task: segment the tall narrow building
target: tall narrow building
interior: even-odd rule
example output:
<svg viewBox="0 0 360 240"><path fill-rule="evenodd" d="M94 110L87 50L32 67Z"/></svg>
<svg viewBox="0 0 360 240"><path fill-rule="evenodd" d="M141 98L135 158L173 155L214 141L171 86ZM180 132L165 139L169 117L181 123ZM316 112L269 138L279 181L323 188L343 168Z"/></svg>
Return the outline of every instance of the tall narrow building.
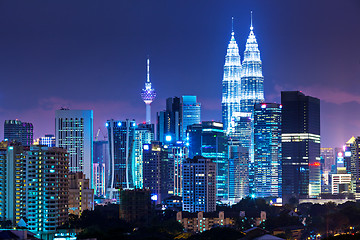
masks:
<svg viewBox="0 0 360 240"><path fill-rule="evenodd" d="M224 125L224 129L226 133L232 132L233 128L231 122L235 112L239 112L240 108L239 107L240 95L239 88L240 84L241 66L241 61L238 46L235 39L233 30L232 28L231 38L227 49L227 53L225 57L224 73L222 83L222 120Z"/></svg>
<svg viewBox="0 0 360 240"><path fill-rule="evenodd" d="M299 198L316 197L321 193L320 151L320 99L309 96L306 96L302 93L298 91L281 91L282 115L282 171L283 175L282 184L282 192L283 202L287 203L291 197Z"/></svg>
<svg viewBox="0 0 360 240"><path fill-rule="evenodd" d="M253 132L253 117L254 105L258 103L262 103L264 100L264 94L262 68L262 64L260 56L260 53L255 35L253 31L252 16L251 12L251 19L250 32L246 43L242 65L241 81L240 90L240 108L241 116L246 117L250 117L251 121L252 128L251 133L251 139L254 139ZM252 140L249 150L249 183L250 193L254 193L254 143Z"/></svg>
<svg viewBox="0 0 360 240"><path fill-rule="evenodd" d="M178 96L173 98L166 98L166 110L157 113L157 140L164 143L175 142L181 140L181 125L182 121L181 106L181 100Z"/></svg>
<svg viewBox="0 0 360 240"><path fill-rule="evenodd" d="M260 104L256 104L254 108L254 191L255 197L276 197L281 198L282 190L281 151L281 113L282 105L275 103L264 103Z"/></svg>
<svg viewBox="0 0 360 240"><path fill-rule="evenodd" d="M262 63L260 57L260 52L258 48L258 44L255 35L253 31L252 18L251 19L250 33L247 40L245 49L244 54L244 58L242 64L241 82L240 91L240 111L244 113L252 113L256 103L260 103L264 101L264 93L263 82L264 78L262 74Z"/></svg>
<svg viewBox="0 0 360 240"><path fill-rule="evenodd" d="M71 110L63 108L55 111L55 136L56 146L67 150L69 155L69 161L70 165L69 172L83 172L86 177L90 179L91 187L92 189L93 177L93 110Z"/></svg>
<svg viewBox="0 0 360 240"><path fill-rule="evenodd" d="M182 96L181 107L181 121L182 119L181 126L181 139L185 141L187 127L193 124L200 124L201 122L201 104L197 102L197 98L196 96L184 95L186 96Z"/></svg>
<svg viewBox="0 0 360 240"><path fill-rule="evenodd" d="M151 104L153 100L154 100L156 96L156 92L155 91L152 87L152 83L150 81L150 61L148 57L147 62L147 78L144 89L142 89L141 96L146 105L146 122L147 124L151 124Z"/></svg>
<svg viewBox="0 0 360 240"><path fill-rule="evenodd" d="M125 189L134 188L135 168L135 163L134 159L135 153L134 149L135 137L135 133L136 125L135 120L117 121L112 119L107 121L106 125L108 132L109 149L110 157L108 181L106 196L107 198L119 200L119 189Z"/></svg>

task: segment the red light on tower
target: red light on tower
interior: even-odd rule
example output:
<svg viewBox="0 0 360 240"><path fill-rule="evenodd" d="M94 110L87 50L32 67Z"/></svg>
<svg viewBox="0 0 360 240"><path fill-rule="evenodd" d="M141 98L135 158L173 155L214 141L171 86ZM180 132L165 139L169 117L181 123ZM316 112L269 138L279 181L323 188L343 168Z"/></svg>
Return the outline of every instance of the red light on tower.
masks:
<svg viewBox="0 0 360 240"><path fill-rule="evenodd" d="M308 165L311 166L320 166L320 162L315 162L313 163Z"/></svg>

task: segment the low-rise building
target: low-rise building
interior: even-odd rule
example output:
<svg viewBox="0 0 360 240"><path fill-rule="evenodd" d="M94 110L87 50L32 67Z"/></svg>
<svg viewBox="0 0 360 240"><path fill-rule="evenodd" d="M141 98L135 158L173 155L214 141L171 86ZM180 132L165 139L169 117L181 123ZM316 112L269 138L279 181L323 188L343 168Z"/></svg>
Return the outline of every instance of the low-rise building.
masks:
<svg viewBox="0 0 360 240"><path fill-rule="evenodd" d="M209 230L213 227L218 226L232 226L236 223L235 222L234 218L226 217L224 211L207 213L201 212L196 213L182 212L181 211L177 213L177 221L182 224L185 230L185 231L192 232L202 232L208 230Z"/></svg>
<svg viewBox="0 0 360 240"><path fill-rule="evenodd" d="M69 213L77 215L81 215L81 213L85 210L93 210L94 206L94 190L90 188L90 180L86 178L85 179L85 174L81 172L75 172L77 173L72 172L74 173L69 173Z"/></svg>
<svg viewBox="0 0 360 240"><path fill-rule="evenodd" d="M120 191L120 218L128 222L146 222L151 214L152 207L153 205L151 201L151 189L127 189Z"/></svg>

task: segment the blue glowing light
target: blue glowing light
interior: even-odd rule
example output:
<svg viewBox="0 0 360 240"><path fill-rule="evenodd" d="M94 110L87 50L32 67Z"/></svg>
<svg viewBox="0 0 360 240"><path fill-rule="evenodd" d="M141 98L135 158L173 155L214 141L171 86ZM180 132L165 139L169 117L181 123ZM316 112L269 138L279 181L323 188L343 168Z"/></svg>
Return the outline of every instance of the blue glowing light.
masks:
<svg viewBox="0 0 360 240"><path fill-rule="evenodd" d="M143 148L144 150L148 151L149 149L149 145L144 145Z"/></svg>
<svg viewBox="0 0 360 240"><path fill-rule="evenodd" d="M255 194L251 194L250 197L254 199L255 198L256 198Z"/></svg>
<svg viewBox="0 0 360 240"><path fill-rule="evenodd" d="M109 125L109 123L106 123L105 126L108 127Z"/></svg>
<svg viewBox="0 0 360 240"><path fill-rule="evenodd" d="M123 125L121 124L123 123L119 122L117 123L118 127L121 127Z"/></svg>
<svg viewBox="0 0 360 240"><path fill-rule="evenodd" d="M157 201L158 200L158 196L155 194L151 196L151 200L153 201Z"/></svg>
<svg viewBox="0 0 360 240"><path fill-rule="evenodd" d="M172 138L171 135L166 135L165 139L167 142L171 142Z"/></svg>

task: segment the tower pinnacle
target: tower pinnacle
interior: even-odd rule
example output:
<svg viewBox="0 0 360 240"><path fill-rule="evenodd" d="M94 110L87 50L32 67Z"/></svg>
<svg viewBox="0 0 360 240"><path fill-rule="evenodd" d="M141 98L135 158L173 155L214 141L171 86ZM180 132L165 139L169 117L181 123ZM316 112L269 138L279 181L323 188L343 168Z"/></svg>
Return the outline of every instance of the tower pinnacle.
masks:
<svg viewBox="0 0 360 240"><path fill-rule="evenodd" d="M234 36L234 27L233 29L234 24L233 26L234 21L234 17L232 17L232 30L231 35Z"/></svg>
<svg viewBox="0 0 360 240"><path fill-rule="evenodd" d="M154 89L153 90L152 85L150 81L150 61L148 56L147 61L147 78L145 83L145 87L146 88L142 89L141 96L146 105L146 123L150 124L151 122L151 109L150 105L155 98L156 97L156 93Z"/></svg>
<svg viewBox="0 0 360 240"><path fill-rule="evenodd" d="M253 12L251 10L251 24L250 28L251 32L253 29L253 24L252 21L253 23L252 18L252 14Z"/></svg>

